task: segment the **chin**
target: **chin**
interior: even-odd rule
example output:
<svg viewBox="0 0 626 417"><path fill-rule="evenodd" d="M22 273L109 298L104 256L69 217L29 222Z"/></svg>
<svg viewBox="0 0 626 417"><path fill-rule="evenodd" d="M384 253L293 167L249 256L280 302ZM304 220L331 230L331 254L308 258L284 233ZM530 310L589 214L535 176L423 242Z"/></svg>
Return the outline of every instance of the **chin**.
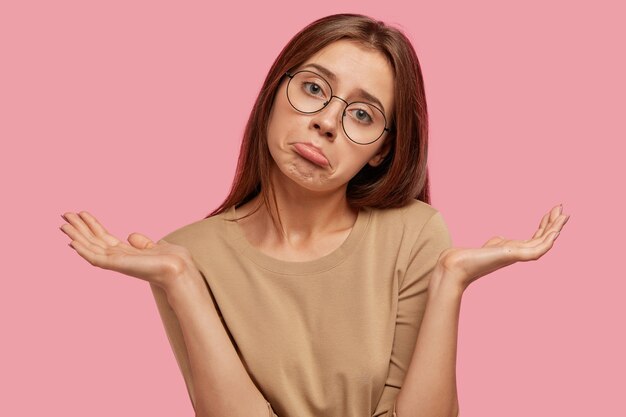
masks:
<svg viewBox="0 0 626 417"><path fill-rule="evenodd" d="M286 166L286 170L282 172L291 179L291 180L300 184L311 190L321 190L327 188L331 180L328 173L323 172L320 167L313 166L303 161L293 161Z"/></svg>
<svg viewBox="0 0 626 417"><path fill-rule="evenodd" d="M336 172L332 172L327 168L317 165L307 160L296 153L288 152L281 152L278 158L273 158L271 170L271 175L279 181L287 180L287 183L294 183L301 187L313 192L329 192L341 187L336 176Z"/></svg>

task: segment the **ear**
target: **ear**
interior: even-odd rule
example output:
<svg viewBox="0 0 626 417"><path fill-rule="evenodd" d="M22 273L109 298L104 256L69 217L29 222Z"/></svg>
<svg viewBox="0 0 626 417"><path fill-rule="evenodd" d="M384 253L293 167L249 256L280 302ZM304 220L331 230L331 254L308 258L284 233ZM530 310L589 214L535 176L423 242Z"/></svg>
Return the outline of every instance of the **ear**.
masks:
<svg viewBox="0 0 626 417"><path fill-rule="evenodd" d="M379 166L378 165L382 162L389 152L391 148L391 139L389 138L385 138L385 141L381 147L378 153L373 156L367 163L373 167Z"/></svg>

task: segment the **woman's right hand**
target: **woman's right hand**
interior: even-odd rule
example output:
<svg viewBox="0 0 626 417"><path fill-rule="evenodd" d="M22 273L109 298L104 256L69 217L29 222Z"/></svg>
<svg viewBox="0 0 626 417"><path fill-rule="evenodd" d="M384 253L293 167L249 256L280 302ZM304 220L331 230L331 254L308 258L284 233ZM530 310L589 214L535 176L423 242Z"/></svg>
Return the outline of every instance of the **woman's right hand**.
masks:
<svg viewBox="0 0 626 417"><path fill-rule="evenodd" d="M68 244L92 265L117 272L144 280L162 287L166 292L173 287L184 273L195 267L190 252L186 248L160 240L156 244L147 237L139 233L133 233L129 235L128 240L129 244L114 237L101 225L95 217L85 211L78 213L68 212L61 216L69 223L63 225L59 228L73 240Z"/></svg>

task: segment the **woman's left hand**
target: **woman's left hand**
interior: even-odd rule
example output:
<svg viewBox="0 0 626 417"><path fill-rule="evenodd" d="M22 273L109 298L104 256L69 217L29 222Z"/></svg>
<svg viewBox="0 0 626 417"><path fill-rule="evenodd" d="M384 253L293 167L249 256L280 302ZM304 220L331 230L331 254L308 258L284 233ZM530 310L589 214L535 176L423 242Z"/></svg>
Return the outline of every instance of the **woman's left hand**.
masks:
<svg viewBox="0 0 626 417"><path fill-rule="evenodd" d="M437 266L442 274L452 280L464 290L474 281L481 277L508 265L521 261L537 260L547 252L553 245L556 238L564 225L570 217L562 213L562 206L560 205L551 209L542 219L538 229L530 240L508 240L501 236L496 236L490 239L480 248L450 248L443 251L438 261Z"/></svg>

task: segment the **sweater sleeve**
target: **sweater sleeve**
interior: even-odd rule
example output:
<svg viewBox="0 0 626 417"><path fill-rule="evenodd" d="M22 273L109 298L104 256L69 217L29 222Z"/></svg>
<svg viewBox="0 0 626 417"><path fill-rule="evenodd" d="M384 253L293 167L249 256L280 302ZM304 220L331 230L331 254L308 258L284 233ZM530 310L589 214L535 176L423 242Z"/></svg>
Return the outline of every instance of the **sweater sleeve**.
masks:
<svg viewBox="0 0 626 417"><path fill-rule="evenodd" d="M446 224L440 212L436 211L426 222L422 228L411 250L407 267L399 285L398 298L398 305L395 332L389 367L389 371L382 395L372 417L397 417L395 411L395 400L401 388L412 357L427 301L427 295L431 274L442 251L452 246L451 238Z"/></svg>

